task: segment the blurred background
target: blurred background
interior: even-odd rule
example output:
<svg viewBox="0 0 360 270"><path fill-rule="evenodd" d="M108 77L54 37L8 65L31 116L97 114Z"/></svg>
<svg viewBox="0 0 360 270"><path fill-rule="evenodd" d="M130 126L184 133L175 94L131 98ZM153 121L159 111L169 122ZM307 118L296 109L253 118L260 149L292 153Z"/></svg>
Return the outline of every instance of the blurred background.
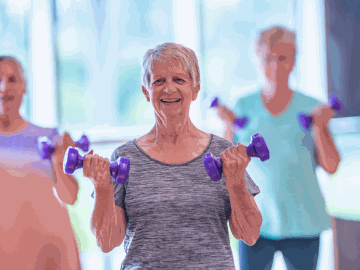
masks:
<svg viewBox="0 0 360 270"><path fill-rule="evenodd" d="M59 132L68 131L76 141L85 133L93 144L91 148L99 155L110 158L112 151L126 141L139 137L149 131L155 122L152 106L145 99L141 90L141 67L142 57L148 49L165 42L176 42L193 49L198 57L201 74L201 95L191 106L191 118L197 127L207 132L222 136L222 123L214 110L208 108L212 100L217 95L230 109L238 98L258 90L262 84L254 47L256 38L262 29L274 25L282 25L296 32L297 52L296 65L290 80L290 87L326 103L329 94L335 94L346 106L344 114L331 120L330 124L333 137L342 157L342 162L336 174L330 176L318 167L319 182L330 214L340 217L360 221L360 181L359 177L360 155L360 56L360 35L354 35L360 31L359 1L313 0L148 0L0 0L0 54L16 56L23 65L28 83L28 90L21 107L22 116L35 124L46 127L57 127ZM105 255L101 252L90 229L90 220L94 204L91 194L94 189L90 181L77 172L80 189L77 204L68 207L71 220L79 245L83 266L85 270L119 269L125 255L123 245ZM333 249L332 230L322 233L318 269L333 269ZM276 257L273 269L286 269L280 252ZM230 235L237 268L237 241Z"/></svg>

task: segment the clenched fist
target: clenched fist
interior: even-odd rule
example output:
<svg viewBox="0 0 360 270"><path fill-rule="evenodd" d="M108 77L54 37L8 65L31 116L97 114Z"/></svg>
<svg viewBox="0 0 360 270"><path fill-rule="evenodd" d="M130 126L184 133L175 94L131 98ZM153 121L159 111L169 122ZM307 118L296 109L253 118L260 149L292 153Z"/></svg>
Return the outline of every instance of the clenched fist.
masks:
<svg viewBox="0 0 360 270"><path fill-rule="evenodd" d="M230 184L245 184L244 180L245 178L245 170L251 159L247 154L246 147L245 145L238 143L237 147L235 145L227 149L221 153L221 159L223 163L223 171L225 178L226 182ZM244 182L238 182L242 180Z"/></svg>
<svg viewBox="0 0 360 270"><path fill-rule="evenodd" d="M112 186L112 184L110 176L110 163L108 158L104 158L97 155L97 154L93 155L93 150L92 150L87 154L86 154L84 159L83 166L83 175L91 179L92 179L95 189L107 189Z"/></svg>

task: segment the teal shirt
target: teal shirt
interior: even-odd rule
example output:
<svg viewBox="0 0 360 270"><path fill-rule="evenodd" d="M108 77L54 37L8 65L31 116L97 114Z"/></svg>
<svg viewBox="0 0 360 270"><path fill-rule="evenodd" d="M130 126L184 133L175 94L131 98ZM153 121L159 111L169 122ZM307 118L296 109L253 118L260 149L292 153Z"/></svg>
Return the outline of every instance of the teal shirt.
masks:
<svg viewBox="0 0 360 270"><path fill-rule="evenodd" d="M311 131L304 131L299 124L297 118L298 112L310 113L313 108L319 104L317 100L296 91L290 105L282 115L275 117L269 113L262 103L260 91L240 99L236 104L234 110L238 117L247 116L249 120L246 126L241 130L233 133L235 145L239 142L245 145L249 145L252 134L259 133L264 137L270 152L270 159L263 162L253 157L246 170L259 187L262 192L257 195L255 199L263 218L263 222L260 236L276 240L294 237L309 237L319 235L324 229L331 228L331 220L326 210L325 202L320 190L315 170L318 163L314 140Z"/></svg>

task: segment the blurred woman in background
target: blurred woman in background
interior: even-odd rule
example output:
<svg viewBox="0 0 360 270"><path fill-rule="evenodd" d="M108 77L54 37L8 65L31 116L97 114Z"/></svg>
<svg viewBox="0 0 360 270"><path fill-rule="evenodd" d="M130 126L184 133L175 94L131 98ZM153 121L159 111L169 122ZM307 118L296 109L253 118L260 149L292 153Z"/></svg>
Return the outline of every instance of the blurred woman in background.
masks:
<svg viewBox="0 0 360 270"><path fill-rule="evenodd" d="M246 143L250 134L261 133L266 141L271 155L270 159L265 162L254 160L248 167L248 172L257 182L262 193L257 196L256 200L263 217L263 221L259 239L254 246L248 246L239 241L239 253L240 269L258 270L271 269L275 251L281 251L288 269L307 270L316 268L318 256L320 234L323 230L331 228L331 220L326 211L326 205L320 189L315 171L316 166L320 165L326 171L331 174L336 172L340 160L340 156L328 129L328 124L333 115L332 109L326 105L320 103L315 99L289 88L288 80L295 63L296 48L295 43L295 34L283 27L276 26L265 30L261 33L256 46L257 53L265 79L265 84L260 91L239 99L232 111L223 106L219 107L218 113L225 123L226 127L224 136L235 143ZM304 130L300 125L297 118L299 112L309 113L313 114L313 124L310 131ZM248 117L248 123L238 132L233 132L233 123L235 118L244 115Z"/></svg>
<svg viewBox="0 0 360 270"><path fill-rule="evenodd" d="M78 183L74 177L63 172L62 162L67 147L76 145L66 132L61 138L56 129L43 128L26 121L21 117L19 111L23 96L26 91L26 81L23 73L23 69L18 60L13 57L0 57L0 211L0 255L1 269L52 269L77 270L81 268L76 240L71 226L66 204L73 204L77 201ZM61 144L57 144L51 160L42 160L37 150L37 140L39 136L46 136L51 140L61 140Z"/></svg>

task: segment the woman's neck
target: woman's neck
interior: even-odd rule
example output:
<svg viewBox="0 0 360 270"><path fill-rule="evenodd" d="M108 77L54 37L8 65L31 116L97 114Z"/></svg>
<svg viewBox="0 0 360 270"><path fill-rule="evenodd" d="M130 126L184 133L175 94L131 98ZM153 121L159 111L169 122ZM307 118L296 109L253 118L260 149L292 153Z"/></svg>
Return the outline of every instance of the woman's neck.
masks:
<svg viewBox="0 0 360 270"><path fill-rule="evenodd" d="M279 82L271 83L267 82L264 87L262 91L262 94L266 102L267 101L268 102L275 99L275 100L281 97L287 96L292 93L292 90L288 87L288 83L286 82L282 82L284 83Z"/></svg>
<svg viewBox="0 0 360 270"><path fill-rule="evenodd" d="M20 115L16 116L8 115L1 115L0 118L0 133L14 133L19 132L25 129L29 123L26 121L22 119Z"/></svg>
<svg viewBox="0 0 360 270"><path fill-rule="evenodd" d="M162 123L159 121L157 121L153 129L148 134L152 143L159 146L176 147L185 143L183 142L189 143L189 139L198 137L199 131L188 118L182 122L172 123Z"/></svg>

